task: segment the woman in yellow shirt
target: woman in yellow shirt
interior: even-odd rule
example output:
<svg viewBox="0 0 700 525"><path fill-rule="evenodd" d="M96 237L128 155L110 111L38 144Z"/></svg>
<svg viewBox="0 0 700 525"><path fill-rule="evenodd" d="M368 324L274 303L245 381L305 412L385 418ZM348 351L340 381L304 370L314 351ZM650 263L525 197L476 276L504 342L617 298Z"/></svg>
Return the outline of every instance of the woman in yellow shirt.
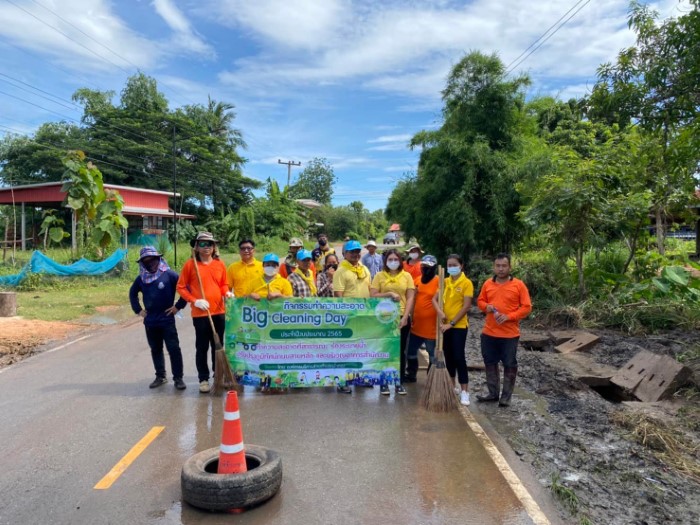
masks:
<svg viewBox="0 0 700 525"><path fill-rule="evenodd" d="M449 277L445 279L445 286L442 305L438 300L438 293L433 298L433 303L436 309L438 317L441 321L440 329L443 334L443 349L447 368L453 382L456 374L461 386L458 390L460 397L460 403L465 406L470 406L468 387L468 372L466 358L466 344L468 329L468 320L467 313L471 307L474 291L473 284L463 272L463 258L457 254L450 254L447 259L447 272Z"/></svg>
<svg viewBox="0 0 700 525"><path fill-rule="evenodd" d="M259 300L263 298L270 300L281 297L292 297L293 294L291 285L288 280L279 275L279 259L277 255L270 253L265 255L262 262L264 275L252 281L248 294L249 297L255 300Z"/></svg>
<svg viewBox="0 0 700 525"><path fill-rule="evenodd" d="M405 379L406 357L405 353L407 341L411 326L410 315L413 309L415 297L415 286L412 276L402 268L401 258L397 249L388 249L383 255L383 270L376 274L371 284L370 292L372 297L387 297L400 303L400 378L401 382ZM395 388L396 394L405 395L407 390L399 383ZM380 394L389 395L389 386L383 383L380 387Z"/></svg>

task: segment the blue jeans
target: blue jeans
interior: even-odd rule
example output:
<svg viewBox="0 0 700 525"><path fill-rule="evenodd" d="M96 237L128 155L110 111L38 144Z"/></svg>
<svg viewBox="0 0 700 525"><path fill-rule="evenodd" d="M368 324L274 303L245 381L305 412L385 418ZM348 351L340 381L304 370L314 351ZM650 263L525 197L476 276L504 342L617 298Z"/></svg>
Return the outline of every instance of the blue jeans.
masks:
<svg viewBox="0 0 700 525"><path fill-rule="evenodd" d="M500 338L481 333L481 352L485 365L498 365L499 362L503 362L503 366L507 368L515 368L518 366L516 356L519 341L519 337L511 338Z"/></svg>
<svg viewBox="0 0 700 525"><path fill-rule="evenodd" d="M162 326L145 326L147 340L150 348L155 371L157 377L162 378L166 378L165 362L163 350L164 342L170 358L172 373L174 379L181 379L183 376L183 360L179 343L178 335L175 323Z"/></svg>

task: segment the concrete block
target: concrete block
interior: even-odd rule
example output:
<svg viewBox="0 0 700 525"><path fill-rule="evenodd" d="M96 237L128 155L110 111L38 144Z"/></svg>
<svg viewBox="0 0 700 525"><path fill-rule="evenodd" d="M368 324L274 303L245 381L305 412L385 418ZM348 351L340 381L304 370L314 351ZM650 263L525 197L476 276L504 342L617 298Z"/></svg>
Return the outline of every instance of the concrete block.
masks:
<svg viewBox="0 0 700 525"><path fill-rule="evenodd" d="M655 402L670 397L677 389L685 384L690 379L692 371L669 356L658 355L644 350L638 353L620 369L616 375L612 377L611 382L629 391L639 400L645 402Z"/></svg>
<svg viewBox="0 0 700 525"><path fill-rule="evenodd" d="M555 346L555 350L560 353L567 353L589 349L596 344L601 339L597 336L587 332L575 332L574 337L563 343Z"/></svg>
<svg viewBox="0 0 700 525"><path fill-rule="evenodd" d="M522 346L527 349L545 349L549 344L551 340L549 336L550 335L538 333L522 332L519 341Z"/></svg>
<svg viewBox="0 0 700 525"><path fill-rule="evenodd" d="M554 345L560 345L574 338L578 332L573 330L569 330L565 331L554 331L550 332L550 336L553 341Z"/></svg>

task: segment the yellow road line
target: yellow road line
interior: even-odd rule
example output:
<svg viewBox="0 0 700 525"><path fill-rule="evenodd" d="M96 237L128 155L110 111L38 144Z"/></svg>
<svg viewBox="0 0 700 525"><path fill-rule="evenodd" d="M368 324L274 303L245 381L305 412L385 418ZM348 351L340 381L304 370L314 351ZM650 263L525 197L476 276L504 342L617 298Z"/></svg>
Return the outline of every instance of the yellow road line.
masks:
<svg viewBox="0 0 700 525"><path fill-rule="evenodd" d="M127 453L93 488L100 490L110 488L112 485L121 475L164 429L164 426L155 426L137 443Z"/></svg>
<svg viewBox="0 0 700 525"><path fill-rule="evenodd" d="M466 408L460 407L460 412L473 432L504 477L506 481L521 503L530 517L536 525L550 525L550 522L517 476L508 464L503 456L489 437L470 412Z"/></svg>

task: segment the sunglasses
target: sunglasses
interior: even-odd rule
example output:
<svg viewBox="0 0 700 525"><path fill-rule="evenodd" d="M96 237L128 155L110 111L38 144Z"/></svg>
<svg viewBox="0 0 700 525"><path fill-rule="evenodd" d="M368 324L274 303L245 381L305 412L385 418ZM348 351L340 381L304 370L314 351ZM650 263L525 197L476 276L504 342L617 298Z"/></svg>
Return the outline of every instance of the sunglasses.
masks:
<svg viewBox="0 0 700 525"><path fill-rule="evenodd" d="M239 249L241 252L248 251L253 251L254 249L254 247L250 246L242 246L244 247L240 247Z"/></svg>
<svg viewBox="0 0 700 525"><path fill-rule="evenodd" d="M201 248L211 248L213 247L213 243L206 241L199 241L198 243L198 247Z"/></svg>

